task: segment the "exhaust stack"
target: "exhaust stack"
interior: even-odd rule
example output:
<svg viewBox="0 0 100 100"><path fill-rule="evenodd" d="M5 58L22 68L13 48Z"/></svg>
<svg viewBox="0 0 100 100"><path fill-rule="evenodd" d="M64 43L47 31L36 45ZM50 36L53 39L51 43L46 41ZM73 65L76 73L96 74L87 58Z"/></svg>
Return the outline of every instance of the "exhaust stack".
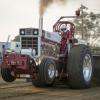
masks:
<svg viewBox="0 0 100 100"><path fill-rule="evenodd" d="M43 16L40 16L39 21L39 35L42 36L43 24Z"/></svg>

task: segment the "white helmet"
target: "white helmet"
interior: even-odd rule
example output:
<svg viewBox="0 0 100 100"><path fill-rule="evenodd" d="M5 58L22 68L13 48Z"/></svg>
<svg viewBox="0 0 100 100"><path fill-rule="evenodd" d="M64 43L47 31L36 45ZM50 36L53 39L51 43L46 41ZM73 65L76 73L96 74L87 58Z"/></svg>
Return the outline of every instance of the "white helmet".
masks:
<svg viewBox="0 0 100 100"><path fill-rule="evenodd" d="M65 32L64 33L68 31L66 24L62 24L60 30L61 32Z"/></svg>

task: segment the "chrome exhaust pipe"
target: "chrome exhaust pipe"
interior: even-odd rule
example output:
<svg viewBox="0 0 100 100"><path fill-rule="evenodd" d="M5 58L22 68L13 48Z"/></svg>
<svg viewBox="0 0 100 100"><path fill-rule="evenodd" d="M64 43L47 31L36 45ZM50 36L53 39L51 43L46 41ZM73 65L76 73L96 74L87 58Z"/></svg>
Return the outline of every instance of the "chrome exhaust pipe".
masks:
<svg viewBox="0 0 100 100"><path fill-rule="evenodd" d="M40 16L39 21L39 35L42 36L43 24L43 16Z"/></svg>

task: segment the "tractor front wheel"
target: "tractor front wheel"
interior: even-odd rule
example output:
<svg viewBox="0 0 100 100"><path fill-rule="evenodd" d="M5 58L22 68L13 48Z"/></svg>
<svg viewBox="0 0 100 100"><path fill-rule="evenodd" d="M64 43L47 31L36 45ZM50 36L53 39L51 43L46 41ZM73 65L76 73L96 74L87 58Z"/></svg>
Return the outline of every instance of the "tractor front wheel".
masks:
<svg viewBox="0 0 100 100"><path fill-rule="evenodd" d="M54 60L48 58L44 58L41 62L40 66L38 66L38 72L37 79L33 80L32 81L33 85L37 87L42 87L49 86L53 85L54 79L55 81L56 68L56 64Z"/></svg>

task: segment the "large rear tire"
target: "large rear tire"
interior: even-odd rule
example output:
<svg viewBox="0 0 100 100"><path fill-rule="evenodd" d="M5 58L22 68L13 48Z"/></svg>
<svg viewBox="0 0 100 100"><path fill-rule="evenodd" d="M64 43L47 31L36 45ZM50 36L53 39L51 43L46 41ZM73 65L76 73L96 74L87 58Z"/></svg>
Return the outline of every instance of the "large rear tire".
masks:
<svg viewBox="0 0 100 100"><path fill-rule="evenodd" d="M37 79L33 80L32 79L32 84L37 87L43 87L48 86L52 86L55 79L56 69L56 64L54 60L48 58L44 58L46 59L43 59L39 67L38 68L38 74Z"/></svg>
<svg viewBox="0 0 100 100"><path fill-rule="evenodd" d="M84 45L78 45L76 46L75 46L72 48L68 57L68 63L67 67L68 77L68 83L70 87L70 88L77 89L81 89L90 87L91 82L92 78L93 70L93 58L91 54L90 48L88 46Z"/></svg>
<svg viewBox="0 0 100 100"><path fill-rule="evenodd" d="M1 68L1 75L4 81L8 82L12 82L15 81L16 78L15 77L11 75L11 70L8 68Z"/></svg>

